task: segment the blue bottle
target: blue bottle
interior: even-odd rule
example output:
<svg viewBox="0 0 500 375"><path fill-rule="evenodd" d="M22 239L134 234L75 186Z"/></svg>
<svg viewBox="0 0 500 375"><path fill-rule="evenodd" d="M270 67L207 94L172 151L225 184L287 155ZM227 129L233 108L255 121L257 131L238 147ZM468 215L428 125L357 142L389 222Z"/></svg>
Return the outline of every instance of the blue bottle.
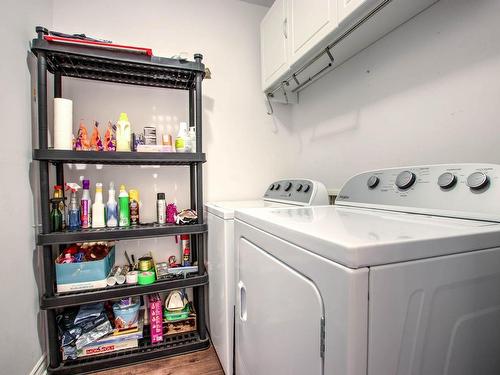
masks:
<svg viewBox="0 0 500 375"><path fill-rule="evenodd" d="M75 183L67 183L67 190L71 188L71 193L70 202L68 210L67 228L72 231L81 229L81 224L80 211L77 196L77 190L81 187Z"/></svg>

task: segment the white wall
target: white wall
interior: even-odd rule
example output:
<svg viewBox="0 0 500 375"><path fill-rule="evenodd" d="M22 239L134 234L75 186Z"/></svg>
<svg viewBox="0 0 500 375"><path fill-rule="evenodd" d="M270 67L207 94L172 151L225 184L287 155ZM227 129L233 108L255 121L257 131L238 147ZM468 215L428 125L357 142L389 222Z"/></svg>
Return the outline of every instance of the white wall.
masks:
<svg viewBox="0 0 500 375"><path fill-rule="evenodd" d="M27 62L29 43L35 36L35 25L51 25L51 0L37 0L21 1L8 0L3 2L0 18L0 30L3 35L0 70L0 85L2 92L0 103L3 137L0 149L0 168L3 178L0 188L0 237L2 260L3 262L0 293L1 308L0 335L2 342L0 353L1 374L24 375L29 373L42 356L43 338L39 338L38 331L42 329L42 319L38 307L38 293L35 275L39 275L34 235L34 200L38 193L33 177L37 165L31 162L31 144L32 114L30 98L31 87L31 78Z"/></svg>
<svg viewBox="0 0 500 375"><path fill-rule="evenodd" d="M365 170L395 166L431 163L476 162L500 162L498 139L498 111L500 100L500 45L498 38L500 31L500 2L496 0L443 0L400 27L300 93L300 103L291 109L293 128L298 137L299 156L297 165L298 173L322 180L330 188L339 188L349 176Z"/></svg>
<svg viewBox="0 0 500 375"><path fill-rule="evenodd" d="M54 0L54 29L69 32L80 32L129 44L151 47L156 55L171 56L181 51L189 53L190 59L197 51L204 55L204 62L211 70L213 79L204 81L203 90L204 150L207 154L208 161L205 166L205 200L252 198L260 196L271 181L291 173L292 164L283 156L291 153L288 130L273 123L273 119L267 116L262 93L259 88L259 23L268 8L234 0L220 0L207 2L202 0L178 1L151 0L140 6L134 1L81 2ZM120 111L128 112L133 127L138 131L153 121L167 123L167 116L172 124L187 120L187 97L185 93L158 89L128 87L80 81L64 84L65 96L74 100L75 118L84 117L88 123L95 119L104 123L109 119L117 120ZM179 170L163 169L157 183L166 187L167 196L179 175L186 177L185 169ZM137 188L144 190L143 197L153 198L153 194L147 190L152 182L150 170L138 175L144 182ZM183 200L179 192L186 193L187 181L177 184L176 199Z"/></svg>

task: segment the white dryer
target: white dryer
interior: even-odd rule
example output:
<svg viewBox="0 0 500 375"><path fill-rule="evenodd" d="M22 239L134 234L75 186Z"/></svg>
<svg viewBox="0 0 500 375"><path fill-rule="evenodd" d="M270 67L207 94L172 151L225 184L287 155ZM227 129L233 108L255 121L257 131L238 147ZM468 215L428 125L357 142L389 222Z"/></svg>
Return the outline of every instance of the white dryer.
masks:
<svg viewBox="0 0 500 375"><path fill-rule="evenodd" d="M344 375L441 375L500 374L500 165L466 164L462 165L438 165L380 170L360 174L350 179L340 191L335 206L323 207L252 209L238 210L235 214L235 253L237 289L236 304L236 374L241 375L263 375L268 374L305 375L335 374Z"/></svg>
<svg viewBox="0 0 500 375"><path fill-rule="evenodd" d="M261 199L242 201L226 201L205 204L207 222L209 229L208 241L207 268L210 276L208 297L209 303L208 324L211 338L224 370L227 375L233 374L234 297L235 293L234 268L234 211L239 208L286 207L291 207L317 205L327 205L329 200L327 190L321 182L305 179L290 179L273 182L267 189Z"/></svg>

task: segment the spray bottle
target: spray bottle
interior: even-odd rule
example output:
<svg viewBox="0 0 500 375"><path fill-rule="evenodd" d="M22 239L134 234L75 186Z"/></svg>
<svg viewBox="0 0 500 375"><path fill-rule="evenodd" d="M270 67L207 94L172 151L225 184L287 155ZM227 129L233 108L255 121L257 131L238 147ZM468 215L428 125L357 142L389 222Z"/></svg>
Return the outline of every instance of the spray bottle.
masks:
<svg viewBox="0 0 500 375"><path fill-rule="evenodd" d="M68 209L68 213L67 228L70 230L78 230L81 228L81 224L80 211L77 196L77 192L80 187L77 183L66 183L66 190L71 190L71 194L70 201Z"/></svg>
<svg viewBox="0 0 500 375"><path fill-rule="evenodd" d="M102 191L102 183L96 183L95 200L92 206L92 228L100 228L105 227L105 217L103 200Z"/></svg>
<svg viewBox="0 0 500 375"><path fill-rule="evenodd" d="M129 196L125 188L125 184L120 186L119 201L119 226L122 227L126 227L130 226L130 222L129 201Z"/></svg>
<svg viewBox="0 0 500 375"><path fill-rule="evenodd" d="M114 183L110 182L108 193L109 196L108 201L106 207L106 223L107 227L116 227L118 224L118 209L117 202L115 198L115 194Z"/></svg>
<svg viewBox="0 0 500 375"><path fill-rule="evenodd" d="M86 179L82 180L83 190L81 202L81 224L82 228L90 228L92 223L91 216L91 211L92 203L90 195L90 180Z"/></svg>

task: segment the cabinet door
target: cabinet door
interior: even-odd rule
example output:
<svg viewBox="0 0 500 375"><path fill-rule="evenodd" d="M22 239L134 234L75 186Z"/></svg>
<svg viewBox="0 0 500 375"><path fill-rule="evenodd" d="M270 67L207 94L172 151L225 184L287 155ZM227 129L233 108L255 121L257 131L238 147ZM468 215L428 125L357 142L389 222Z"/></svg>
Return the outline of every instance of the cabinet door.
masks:
<svg viewBox="0 0 500 375"><path fill-rule="evenodd" d="M288 18L290 30L289 45L290 57L289 61L291 66L315 47L337 27L337 0L289 0L288 8L289 12Z"/></svg>
<svg viewBox="0 0 500 375"><path fill-rule="evenodd" d="M261 46L261 52L262 86L263 90L267 89L274 83L287 71L289 66L287 60L287 46L286 39L287 35L286 4L286 0L276 0L265 16L260 25Z"/></svg>
<svg viewBox="0 0 500 375"><path fill-rule="evenodd" d="M363 4L367 2L369 0L338 0L338 20L339 24L341 22L348 16L352 13L359 7Z"/></svg>

